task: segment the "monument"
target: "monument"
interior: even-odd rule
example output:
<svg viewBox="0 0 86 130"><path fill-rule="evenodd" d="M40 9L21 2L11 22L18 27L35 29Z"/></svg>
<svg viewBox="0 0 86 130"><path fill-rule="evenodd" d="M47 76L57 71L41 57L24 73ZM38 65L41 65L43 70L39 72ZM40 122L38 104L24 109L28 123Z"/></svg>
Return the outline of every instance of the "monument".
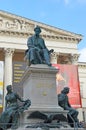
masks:
<svg viewBox="0 0 86 130"><path fill-rule="evenodd" d="M51 63L50 62L50 56L53 51L54 51L53 49L49 50L48 50L42 37L40 37L41 30L39 26L36 26L34 30L35 32L36 33L32 36L28 38L27 45L28 49L25 52L25 56L28 62L28 66L27 69L26 69L21 82L23 87L23 95L24 99L28 98L31 100L31 104L30 108L23 113L21 122L26 123L26 128L32 130L39 129L56 129L56 130L64 128L68 128L68 130L72 130L71 126L68 124L67 117L67 112L69 111L63 110L63 108L58 105L58 97L56 93L56 74L58 71L56 68L52 67Z"/></svg>
<svg viewBox="0 0 86 130"><path fill-rule="evenodd" d="M52 54L54 50L52 49L50 50L46 47L44 39L40 36L41 30L42 29L38 26L36 26L34 30L35 34L33 36L29 37L27 41L27 45L28 49L25 52L25 56L28 62L28 64L27 69L26 69L21 81L23 89L23 96L25 100L27 98L31 100L31 104L30 108L23 113L21 122L25 123L27 124L25 128L32 130L39 129L48 129L52 130L54 129L59 130L59 129L63 130L65 128L69 129L67 130L71 130L73 129L68 122L67 116L68 110L64 110L59 104L58 106L58 97L56 93L56 74L58 71L58 69L54 68L50 62L50 58L51 52Z"/></svg>
<svg viewBox="0 0 86 130"><path fill-rule="evenodd" d="M20 116L20 120L19 122L20 126L19 126L18 130L33 130L37 129L44 130L66 130L73 130L76 128L72 128L68 123L67 117L67 113L68 111L63 109L63 108L58 105L58 97L56 93L56 74L58 71L58 69L54 68L50 62L50 57L51 53L53 53L54 49L48 50L42 37L40 37L41 30L39 26L36 26L35 30L34 28L35 33L34 35L28 38L27 45L28 48L25 52L25 57L27 61L28 65L21 80L21 84L23 89L23 98L25 102L25 98L30 100L26 100L27 101L24 106L23 111ZM20 112L23 109L19 109ZM15 126L14 129L17 129ZM6 129L2 129L0 130L4 130ZM29 110L28 108L29 106Z"/></svg>

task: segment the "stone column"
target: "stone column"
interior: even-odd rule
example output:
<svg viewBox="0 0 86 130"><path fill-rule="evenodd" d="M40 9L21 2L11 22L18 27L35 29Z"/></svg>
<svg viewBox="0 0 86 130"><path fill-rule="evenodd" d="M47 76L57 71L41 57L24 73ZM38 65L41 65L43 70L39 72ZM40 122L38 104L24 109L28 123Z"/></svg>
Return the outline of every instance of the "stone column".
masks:
<svg viewBox="0 0 86 130"><path fill-rule="evenodd" d="M5 54L5 58L4 71L4 102L3 107L4 109L5 102L6 88L7 85L12 85L12 57L14 50L15 49L5 48L4 47Z"/></svg>
<svg viewBox="0 0 86 130"><path fill-rule="evenodd" d="M72 54L71 61L72 59L72 64L77 65L78 63L79 54Z"/></svg>
<svg viewBox="0 0 86 130"><path fill-rule="evenodd" d="M51 55L51 63L53 64L57 64L57 58L58 58L56 53L54 51Z"/></svg>

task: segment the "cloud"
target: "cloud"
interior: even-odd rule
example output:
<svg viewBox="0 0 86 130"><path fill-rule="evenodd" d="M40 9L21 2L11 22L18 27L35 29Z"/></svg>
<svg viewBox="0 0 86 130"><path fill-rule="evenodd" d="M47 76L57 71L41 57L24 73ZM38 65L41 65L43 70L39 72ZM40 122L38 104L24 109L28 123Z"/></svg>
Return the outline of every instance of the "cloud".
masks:
<svg viewBox="0 0 86 130"><path fill-rule="evenodd" d="M46 18L47 14L48 13L43 11L41 12L40 12L39 16L42 18Z"/></svg>
<svg viewBox="0 0 86 130"><path fill-rule="evenodd" d="M80 53L79 62L86 62L86 48L83 49L78 52Z"/></svg>
<svg viewBox="0 0 86 130"><path fill-rule="evenodd" d="M70 0L64 0L65 5L68 5L70 2Z"/></svg>
<svg viewBox="0 0 86 130"><path fill-rule="evenodd" d="M86 0L77 0L78 3L82 4L86 4Z"/></svg>
<svg viewBox="0 0 86 130"><path fill-rule="evenodd" d="M65 5L82 5L86 4L86 0L63 0Z"/></svg>
<svg viewBox="0 0 86 130"><path fill-rule="evenodd" d="M60 2L60 0L50 0L48 1L55 2Z"/></svg>
<svg viewBox="0 0 86 130"><path fill-rule="evenodd" d="M65 5L68 5L69 4L71 0L61 0L63 1L59 0L50 0L51 2L56 3L60 3L64 2Z"/></svg>

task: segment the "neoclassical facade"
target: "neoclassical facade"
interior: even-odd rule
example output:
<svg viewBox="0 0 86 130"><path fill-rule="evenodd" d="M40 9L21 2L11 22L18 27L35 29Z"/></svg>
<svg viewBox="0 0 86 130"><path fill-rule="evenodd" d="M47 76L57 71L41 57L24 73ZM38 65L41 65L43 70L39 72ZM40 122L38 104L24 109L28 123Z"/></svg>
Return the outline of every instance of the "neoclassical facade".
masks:
<svg viewBox="0 0 86 130"><path fill-rule="evenodd" d="M6 87L8 84L12 84L12 78L13 70L12 65L14 61L26 62L24 60L25 51L27 48L27 38L33 34L35 32L33 31L35 26L38 25L40 26L42 31L41 35L44 39L46 43L46 46L50 49L54 49L54 53L51 56L51 63L66 64L70 64L78 65L79 75L81 92L82 96L82 107L83 108L79 109L80 113L80 117L82 121L83 119L83 114L82 114L83 112L85 117L86 115L85 116L86 106L86 93L85 95L86 85L85 77L86 75L86 64L84 63L78 63L79 54L77 46L82 39L82 35L73 33L68 31L64 30L51 26L41 23L25 18L12 14L2 11L0 11L0 55L0 61L3 61L4 65L4 84L3 88L4 92L4 96L5 98L6 91ZM3 100L3 105L4 103L4 98Z"/></svg>

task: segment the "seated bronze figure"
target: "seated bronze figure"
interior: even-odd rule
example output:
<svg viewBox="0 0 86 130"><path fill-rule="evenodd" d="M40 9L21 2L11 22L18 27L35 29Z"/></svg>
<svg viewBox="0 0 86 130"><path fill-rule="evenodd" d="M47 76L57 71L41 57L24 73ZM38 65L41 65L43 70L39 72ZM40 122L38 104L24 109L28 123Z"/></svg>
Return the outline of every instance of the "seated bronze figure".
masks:
<svg viewBox="0 0 86 130"><path fill-rule="evenodd" d="M49 50L48 49L45 44L44 39L39 35L41 32L41 30L39 26L36 26L35 30L34 28L35 34L34 35L28 38L27 44L28 48L25 52L25 55L28 60L29 64L29 65L34 64L48 64L46 65L51 66L50 59L50 55L54 50L53 49Z"/></svg>
<svg viewBox="0 0 86 130"><path fill-rule="evenodd" d="M5 98L6 106L5 104L5 109L2 113L0 117L0 130L6 130L6 129L11 127L12 129L16 129L18 126L18 122L20 112L21 114L24 110L29 109L27 108L31 105L31 101L29 99L24 101L22 98L20 98L18 94L13 92L12 89L12 85L8 85L7 88L7 93ZM18 100L22 102L24 103L20 106L18 104Z"/></svg>
<svg viewBox="0 0 86 130"><path fill-rule="evenodd" d="M59 106L61 106L64 110L68 110L68 115L67 113L68 119L68 120L71 126L74 127L75 124L77 126L75 127L80 127L78 117L78 111L76 109L72 108L69 102L67 94L69 93L69 87L65 87L61 92L62 93L58 94L58 102Z"/></svg>

